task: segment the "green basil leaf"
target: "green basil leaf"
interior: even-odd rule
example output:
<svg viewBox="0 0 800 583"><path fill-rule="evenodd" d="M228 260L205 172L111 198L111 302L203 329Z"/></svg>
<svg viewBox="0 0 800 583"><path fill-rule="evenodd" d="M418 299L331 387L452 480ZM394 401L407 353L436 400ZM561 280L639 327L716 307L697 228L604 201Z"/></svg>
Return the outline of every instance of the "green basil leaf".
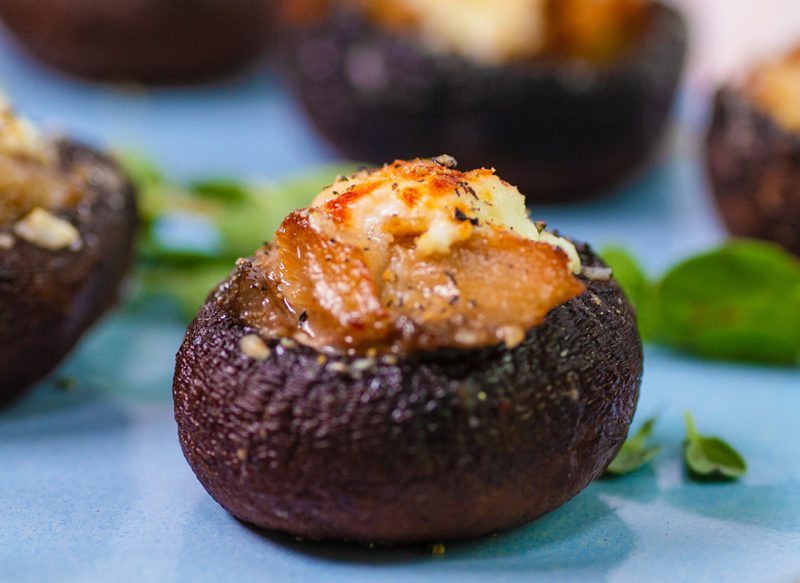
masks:
<svg viewBox="0 0 800 583"><path fill-rule="evenodd" d="M734 240L715 250L689 259L669 271L657 287L654 303L658 312L657 341L706 357L780 364L796 364L800 351L800 261L776 245L760 241Z"/></svg>
<svg viewBox="0 0 800 583"><path fill-rule="evenodd" d="M661 446L646 446L646 442L652 433L657 418L650 418L644 422L639 430L634 436L627 439L620 450L616 457L606 470L606 474L615 476L630 473L642 467L651 461L661 450Z"/></svg>
<svg viewBox="0 0 800 583"><path fill-rule="evenodd" d="M692 416L687 411L685 415L687 427L687 437L684 446L684 458L691 476L707 479L711 478L732 479L739 478L745 474L747 469L745 460L736 450L720 438L700 435L697 431Z"/></svg>

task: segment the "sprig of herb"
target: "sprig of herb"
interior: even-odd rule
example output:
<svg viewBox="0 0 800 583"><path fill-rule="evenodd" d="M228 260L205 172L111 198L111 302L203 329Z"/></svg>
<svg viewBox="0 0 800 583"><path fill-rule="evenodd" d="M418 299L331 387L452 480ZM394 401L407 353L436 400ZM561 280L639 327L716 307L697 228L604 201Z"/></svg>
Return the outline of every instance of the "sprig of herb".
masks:
<svg viewBox="0 0 800 583"><path fill-rule="evenodd" d="M704 436L697 432L692 416L688 411L685 415L687 430L687 436L684 445L684 458L691 477L700 479L704 481L718 479L726 480L739 478L745 474L747 469L745 460L736 450L720 438Z"/></svg>
<svg viewBox="0 0 800 583"><path fill-rule="evenodd" d="M660 280L651 283L628 253L617 247L604 251L604 256L636 308L641 332L644 339L710 358L788 365L800 363L800 260L774 244L756 240L732 240L718 248L692 257L670 269Z"/></svg>
<svg viewBox="0 0 800 583"><path fill-rule="evenodd" d="M308 205L323 185L332 182L337 175L353 173L357 168L356 163L342 163L314 169L301 175L276 183L260 184L225 178L214 178L195 181L185 186L168 179L160 169L145 157L129 152L121 152L116 157L137 187L142 226L139 246L135 289L131 302L135 305L155 296L165 296L173 300L185 318L190 319L216 284L229 274L237 258L249 256L267 240L271 238L285 216L293 210Z"/></svg>
<svg viewBox="0 0 800 583"><path fill-rule="evenodd" d="M661 451L661 446L647 446L646 443L648 439L652 434L654 426L656 422L656 417L648 419L644 422L639 430L633 437L629 437L624 443L616 457L606 470L607 475L617 476L630 473L642 467L651 461Z"/></svg>

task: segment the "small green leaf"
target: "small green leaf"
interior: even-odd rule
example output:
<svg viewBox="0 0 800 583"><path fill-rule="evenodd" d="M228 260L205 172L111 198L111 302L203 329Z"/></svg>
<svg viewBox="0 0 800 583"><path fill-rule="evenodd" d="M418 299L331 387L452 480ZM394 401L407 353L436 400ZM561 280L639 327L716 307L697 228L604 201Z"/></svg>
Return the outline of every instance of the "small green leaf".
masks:
<svg viewBox="0 0 800 583"><path fill-rule="evenodd" d="M613 461L606 470L606 474L613 475L623 475L634 471L642 467L652 460L661 450L661 446L646 446L646 442L652 433L657 418L651 418L645 421L637 433L632 437L628 438Z"/></svg>
<svg viewBox="0 0 800 583"><path fill-rule="evenodd" d="M687 427L687 437L684 446L684 458L691 476L707 479L734 479L743 476L746 472L746 463L740 454L728 444L720 438L703 436L697 432L692 416L687 411L685 415Z"/></svg>

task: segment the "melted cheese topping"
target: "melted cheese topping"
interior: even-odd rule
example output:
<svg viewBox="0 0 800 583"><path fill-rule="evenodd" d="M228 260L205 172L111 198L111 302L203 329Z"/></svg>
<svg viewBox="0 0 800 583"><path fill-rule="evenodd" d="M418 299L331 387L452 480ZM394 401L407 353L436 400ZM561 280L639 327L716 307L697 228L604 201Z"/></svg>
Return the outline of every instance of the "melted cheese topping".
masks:
<svg viewBox="0 0 800 583"><path fill-rule="evenodd" d="M309 207L286 216L273 241L248 260L242 261L217 298L266 338L286 339L322 349L358 353L404 353L450 346L467 348L505 342L509 348L523 342L527 331L543 323L550 310L583 292L586 286L574 275L582 268L574 245L529 220L523 198L516 188L497 178L492 170L456 171L453 158L443 157L432 160L399 161L376 170L359 172L325 188ZM259 348L251 343L241 348L246 354Z"/></svg>
<svg viewBox="0 0 800 583"><path fill-rule="evenodd" d="M86 177L81 169L75 168L66 171L61 168L55 143L41 134L39 130L26 119L15 113L4 96L0 95L0 224L19 220L37 208L51 211L74 207L87 197ZM43 225L37 222L37 229Z"/></svg>
<svg viewBox="0 0 800 583"><path fill-rule="evenodd" d="M440 157L438 161L418 160L407 162L397 161L378 170L359 172L324 189L314 200L308 218L312 228L328 237L337 237L349 244L365 250L369 258L370 252L381 253L399 236L414 237L417 257L424 258L437 254L447 254L455 243L468 240L475 232L496 230L510 231L530 240L547 243L567 254L570 272L577 273L581 270L580 258L572 242L539 228L528 216L524 198L516 188L496 176L493 170L483 169L462 173L453 169L454 161L448 157Z"/></svg>
<svg viewBox="0 0 800 583"><path fill-rule="evenodd" d="M756 70L746 83L745 90L756 104L788 130L796 132L800 131L800 49L796 49L780 61L763 65Z"/></svg>
<svg viewBox="0 0 800 583"><path fill-rule="evenodd" d="M422 42L431 50L439 52L454 52L480 63L491 64L504 62L516 58L534 55L543 48L547 38L546 0L497 0L491 3L484 0L392 0L391 2L377 3L391 5L378 15L381 20L386 20L391 10L391 17L413 22Z"/></svg>
<svg viewBox="0 0 800 583"><path fill-rule="evenodd" d="M495 65L530 58L545 53L572 56L596 62L607 62L623 51L642 26L648 2L644 0L384 0L377 1L345 0L362 4L367 15L381 26L399 32L411 30L427 49L439 53L455 53L480 64Z"/></svg>
<svg viewBox="0 0 800 583"><path fill-rule="evenodd" d="M51 144L46 140L35 126L30 121L14 112L8 100L4 95L0 94L0 155L17 156L23 156L38 160L42 162L49 163L55 161L55 153Z"/></svg>

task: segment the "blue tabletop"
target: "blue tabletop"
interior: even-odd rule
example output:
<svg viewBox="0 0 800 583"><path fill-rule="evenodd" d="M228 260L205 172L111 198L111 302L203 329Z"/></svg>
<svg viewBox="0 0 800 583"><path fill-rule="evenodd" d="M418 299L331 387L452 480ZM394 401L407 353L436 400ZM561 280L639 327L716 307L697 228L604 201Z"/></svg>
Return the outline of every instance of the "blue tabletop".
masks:
<svg viewBox="0 0 800 583"><path fill-rule="evenodd" d="M91 332L53 378L74 378L75 386L67 392L54 380L44 382L20 402L0 414L0 581L339 581L343 582L442 581L738 581L791 582L800 580L800 449L797 445L797 413L800 409L800 371L791 369L702 361L648 346L637 422L658 413L655 439L665 447L651 467L617 480L595 482L572 501L530 525L487 538L445 543L446 553L435 556L427 545L388 549L308 542L255 530L232 518L205 493L181 455L171 405L172 367L185 328L164 306L155 306L143 314L117 311ZM99 145L135 147L155 157L172 176L184 178L213 174L277 178L335 158L335 154L316 137L276 77L263 68L223 83L193 88L149 91L103 87L72 80L45 71L0 39L0 84L23 112L46 125ZM651 170L611 195L585 204L534 209L534 215L573 237L595 243L623 242L655 274L682 256L722 240L723 232L709 200L697 153L704 112L701 96L685 94L680 100L675 123ZM690 409L703 432L725 436L748 460L749 472L739 483L699 484L688 480L682 465L683 412Z"/></svg>

